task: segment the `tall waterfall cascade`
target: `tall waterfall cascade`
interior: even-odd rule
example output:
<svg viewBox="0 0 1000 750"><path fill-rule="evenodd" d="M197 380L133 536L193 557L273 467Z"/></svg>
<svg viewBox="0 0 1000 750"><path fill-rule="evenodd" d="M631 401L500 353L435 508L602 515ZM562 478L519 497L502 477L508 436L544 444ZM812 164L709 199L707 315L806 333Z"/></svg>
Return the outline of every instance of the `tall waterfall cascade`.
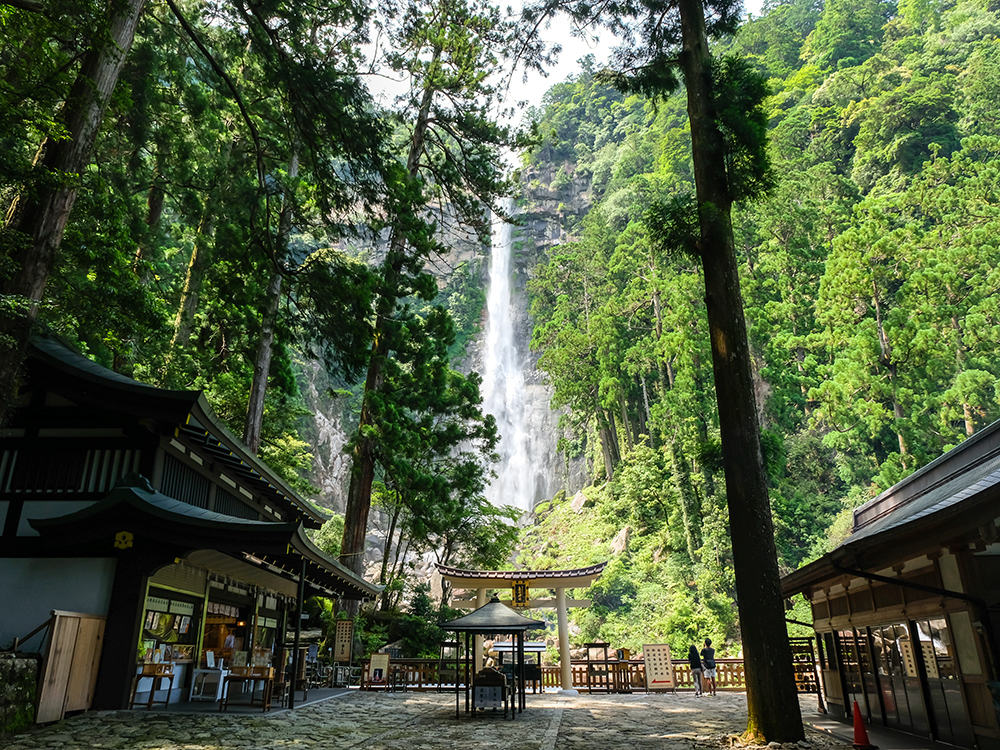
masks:
<svg viewBox="0 0 1000 750"><path fill-rule="evenodd" d="M487 498L493 505L511 505L528 512L533 504L534 489L530 474L528 430L523 418L525 414L523 358L516 345L511 289L512 226L494 216L487 308L488 313L484 351L484 368L483 389L485 410L496 418L501 439L499 444L500 464L496 468L497 476L487 490Z"/></svg>
<svg viewBox="0 0 1000 750"><path fill-rule="evenodd" d="M482 353L484 410L495 417L501 438L499 444L500 462L493 467L497 475L485 493L491 504L513 506L524 512L531 511L535 504L550 497L560 488L566 485L566 463L558 454L558 414L549 408L551 392L536 369L529 348L531 325L526 296L523 289L511 282L518 277L513 261L513 227L495 216L493 223L493 235L487 303L487 318ZM514 210L512 201L504 210Z"/></svg>

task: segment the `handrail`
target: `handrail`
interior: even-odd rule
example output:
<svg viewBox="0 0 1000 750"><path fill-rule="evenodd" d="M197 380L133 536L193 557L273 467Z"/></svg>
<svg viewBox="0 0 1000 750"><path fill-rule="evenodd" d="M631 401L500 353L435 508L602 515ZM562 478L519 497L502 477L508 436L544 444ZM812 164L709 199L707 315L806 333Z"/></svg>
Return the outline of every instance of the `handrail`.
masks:
<svg viewBox="0 0 1000 750"><path fill-rule="evenodd" d="M26 636L22 638L14 638L11 651L15 653L18 651L18 645L21 643L26 642L41 631L50 626L54 618L55 614L54 612L47 620Z"/></svg>
<svg viewBox="0 0 1000 750"><path fill-rule="evenodd" d="M419 691L454 689L456 679L460 688L465 686L461 665L456 675L455 663L442 665L446 680L441 680L439 657L427 658L403 658L391 660L391 669L405 682L407 689ZM717 690L741 691L746 689L744 660L737 658L716 658L716 686ZM586 660L572 660L571 667L574 689L586 691L609 691L608 680L594 682L592 674L588 682L589 666L603 666L603 662L598 665ZM644 661L637 660L628 662L609 662L617 667L626 666L623 671L627 678L620 678L616 688L640 692L646 692ZM672 661L676 688L682 690L694 689L687 659L674 659ZM541 669L542 687L561 688L561 672L559 666L543 665ZM366 674L368 659L361 661L362 676Z"/></svg>

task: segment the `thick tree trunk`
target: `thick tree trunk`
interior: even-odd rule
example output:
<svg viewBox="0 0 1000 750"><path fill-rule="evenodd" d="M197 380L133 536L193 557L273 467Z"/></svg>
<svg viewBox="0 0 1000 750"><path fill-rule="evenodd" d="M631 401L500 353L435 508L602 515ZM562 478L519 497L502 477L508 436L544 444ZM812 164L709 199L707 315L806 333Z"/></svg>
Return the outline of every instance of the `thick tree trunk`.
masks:
<svg viewBox="0 0 1000 750"><path fill-rule="evenodd" d="M405 260L406 240L399 232L393 230L384 267L383 291L376 308L374 337L365 384L358 430L359 437L353 453L352 468L345 510L345 524L341 551L340 562L357 575L362 575L364 567L363 558L375 471L376 439L369 434L377 428L372 398L381 392L384 386L384 366L388 351L386 336L386 324L395 309L400 278ZM417 176L425 142L435 90L429 85L424 91L411 140L407 163L407 172L413 179ZM437 49L429 67L428 81L433 81L441 52Z"/></svg>
<svg viewBox="0 0 1000 750"><path fill-rule="evenodd" d="M726 482L738 601L746 670L748 713L748 734L768 741L795 742L804 737L785 622L752 377L751 359L746 330L731 221L723 142L713 115L711 81L711 57L705 30L704 9L700 0L679 0L683 42L682 63L687 91L694 167L700 218L702 257Z"/></svg>
<svg viewBox="0 0 1000 750"><path fill-rule="evenodd" d="M189 262L174 325L174 333L171 343L172 357L188 346L192 334L195 316L198 308L204 273L210 263L211 253L210 249L214 228L211 212L213 208L210 201L205 210L198 228L196 240Z"/></svg>
<svg viewBox="0 0 1000 750"><path fill-rule="evenodd" d="M265 294L265 305L261 323L261 331L254 363L254 373L249 396L243 439L246 446L256 455L260 447L265 398L272 356L282 285L282 267L287 261L287 249L292 226L292 197L289 192L293 189L291 184L286 187L286 193L278 223L278 235L275 242L277 256L274 260L275 266ZM299 167L299 157L296 149L290 158L288 170L289 183L293 183L297 178Z"/></svg>
<svg viewBox="0 0 1000 750"><path fill-rule="evenodd" d="M387 353L384 331L385 324L395 306L395 298L390 295L380 297L377 307L375 333L365 385L358 430L359 436L353 452L352 467L345 510L345 523L339 562L358 576L363 576L365 542L371 503L371 494L375 476L376 450L376 439L369 433L376 428L377 416L373 410L372 397L380 393L384 385L384 366ZM386 260L385 289L396 289L402 267L403 242L394 236L390 242L390 257Z"/></svg>
<svg viewBox="0 0 1000 750"><path fill-rule="evenodd" d="M34 193L27 191L17 197L10 206L5 223L7 229L22 233L28 239L13 256L14 274L0 289L0 293L17 301L16 314L4 316L0 323L0 424L4 423L12 405L17 378L27 350L29 336L79 188L79 177L89 162L110 96L117 81L126 56L131 48L144 0L109 4L110 25L102 47L89 51L64 107L64 119L67 137L56 142L41 144L37 168L50 176L37 181L38 185L53 185Z"/></svg>

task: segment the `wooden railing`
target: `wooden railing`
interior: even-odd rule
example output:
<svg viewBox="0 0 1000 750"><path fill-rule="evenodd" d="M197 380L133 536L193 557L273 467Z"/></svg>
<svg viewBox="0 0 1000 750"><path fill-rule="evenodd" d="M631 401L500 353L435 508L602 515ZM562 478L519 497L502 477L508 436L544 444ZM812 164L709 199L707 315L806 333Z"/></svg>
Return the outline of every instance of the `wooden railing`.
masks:
<svg viewBox="0 0 1000 750"><path fill-rule="evenodd" d="M641 661L612 663L613 669L609 672L588 670L591 664L586 661L572 661L573 688L589 692L604 692L615 690L645 691L645 664ZM439 659L395 659L390 662L390 673L395 676L395 683L408 689L421 691L454 689L456 676L454 664L444 666L443 673L439 675ZM716 687L720 690L742 691L746 688L743 659L717 659ZM693 683L687 660L672 660L676 687L680 690L693 690ZM546 688L561 688L561 672L559 666L542 666L542 686ZM367 662L362 665L362 688L366 687ZM458 683L464 686L464 675Z"/></svg>

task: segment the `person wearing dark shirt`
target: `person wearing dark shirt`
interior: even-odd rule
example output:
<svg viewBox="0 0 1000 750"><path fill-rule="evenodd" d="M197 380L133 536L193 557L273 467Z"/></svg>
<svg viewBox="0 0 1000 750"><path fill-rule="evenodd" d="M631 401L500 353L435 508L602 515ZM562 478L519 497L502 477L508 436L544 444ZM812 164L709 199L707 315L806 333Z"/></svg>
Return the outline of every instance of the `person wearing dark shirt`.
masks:
<svg viewBox="0 0 1000 750"><path fill-rule="evenodd" d="M715 649L711 647L711 639L706 638L704 642L704 647L701 652L701 660L703 667L703 681L710 695L716 695L716 674Z"/></svg>
<svg viewBox="0 0 1000 750"><path fill-rule="evenodd" d="M702 665L696 645L691 645L689 649L688 659L696 696L701 696L703 691L702 678Z"/></svg>

